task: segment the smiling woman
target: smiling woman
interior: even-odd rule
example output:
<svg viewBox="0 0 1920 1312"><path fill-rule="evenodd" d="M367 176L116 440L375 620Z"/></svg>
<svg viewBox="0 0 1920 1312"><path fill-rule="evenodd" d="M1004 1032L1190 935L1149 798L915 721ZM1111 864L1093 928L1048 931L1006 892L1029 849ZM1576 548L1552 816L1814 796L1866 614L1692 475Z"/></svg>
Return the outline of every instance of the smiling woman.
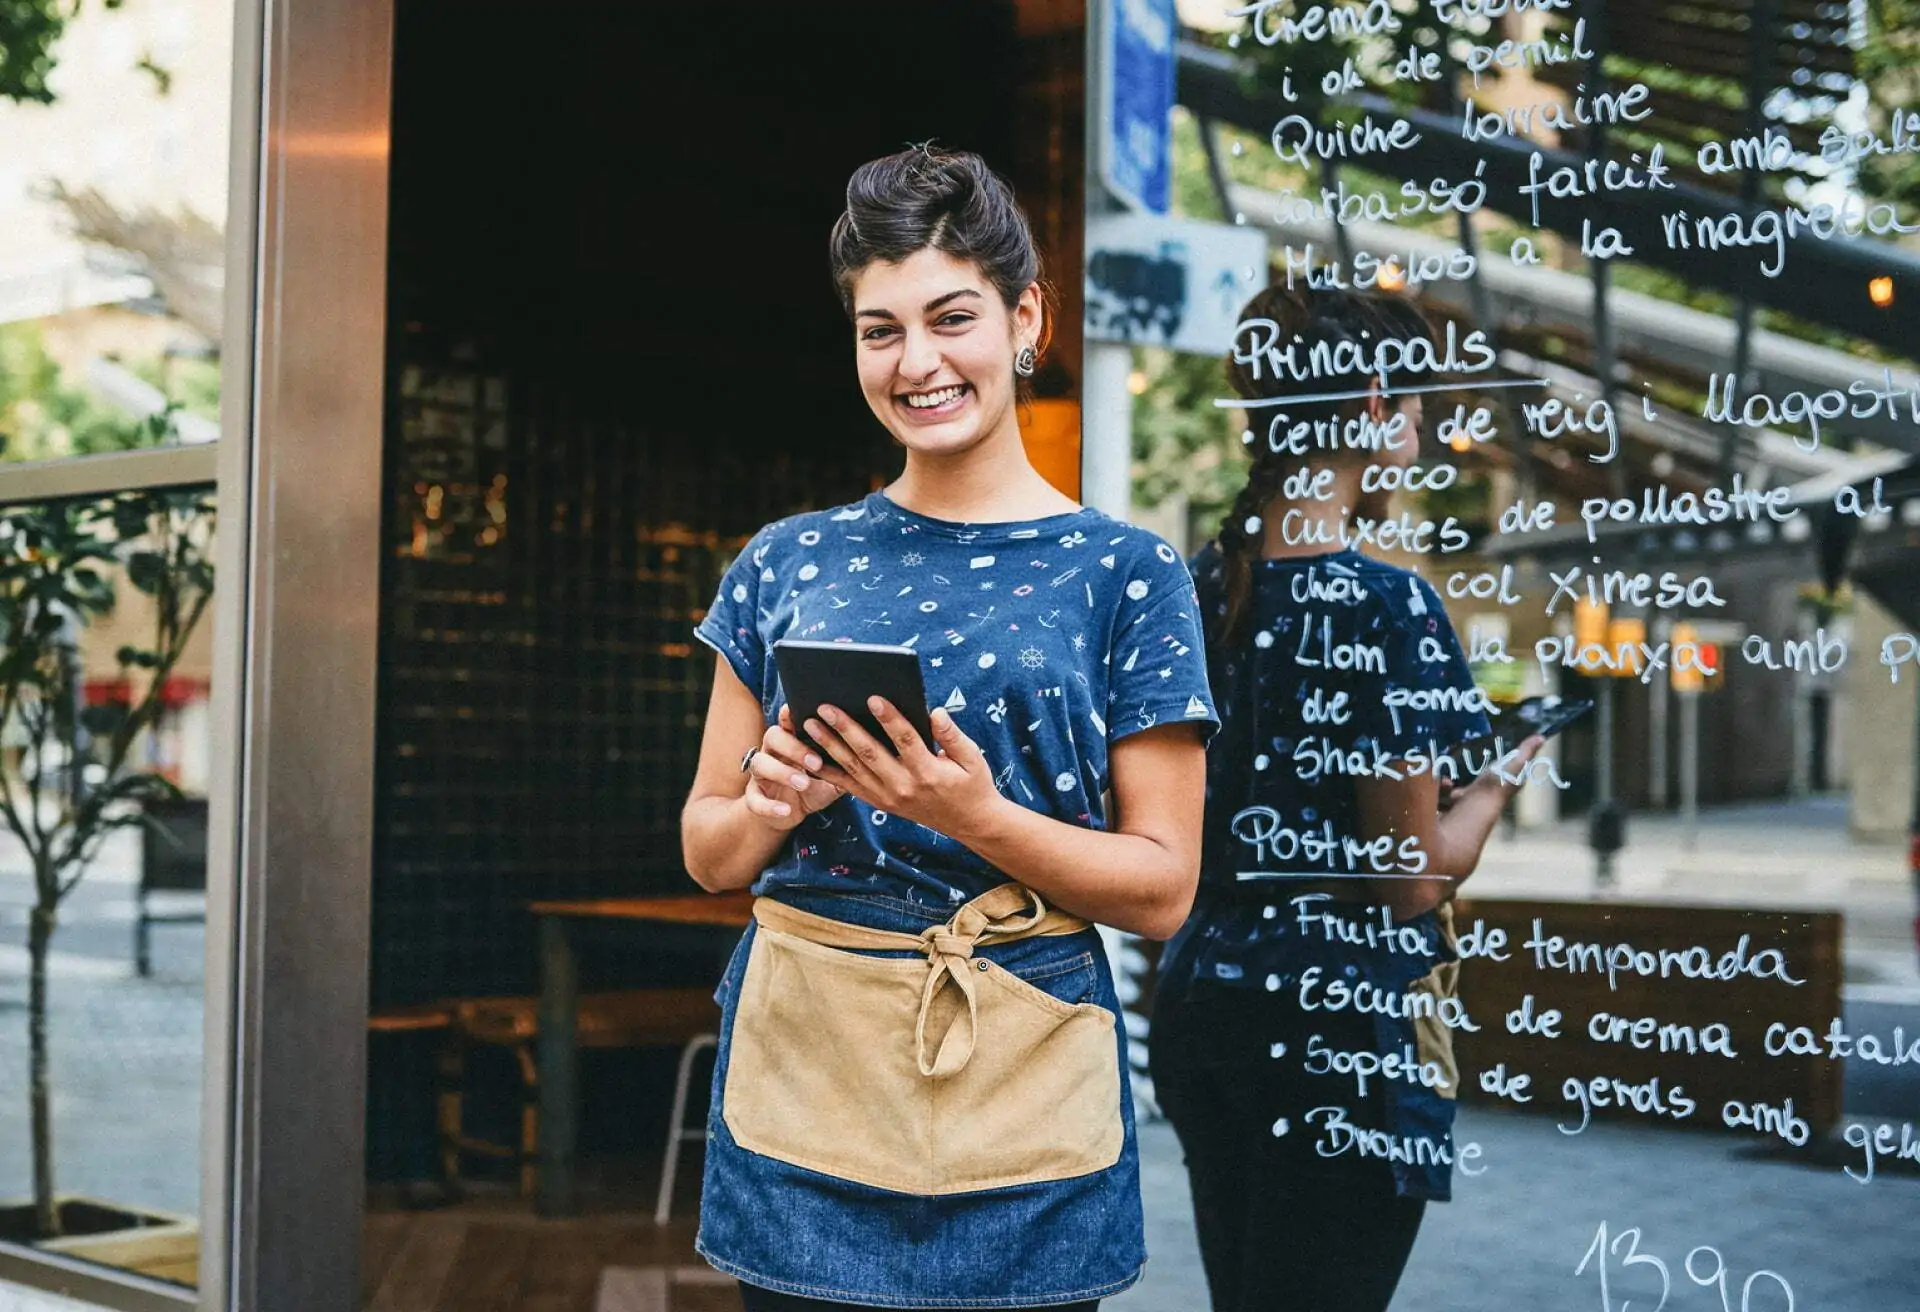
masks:
<svg viewBox="0 0 1920 1312"><path fill-rule="evenodd" d="M859 386L874 416L907 451L901 478L853 504L789 517L762 528L732 564L696 634L719 655L698 773L682 820L685 867L706 888L757 891L756 917L724 979L699 1251L741 1282L747 1307L1090 1307L1137 1281L1144 1256L1137 1150L1114 983L1092 921L1164 938L1184 920L1197 880L1205 739L1213 728L1192 579L1168 542L1062 496L1028 463L1017 422L1018 390L1047 344L1047 314L1035 244L1012 194L978 157L919 148L856 170L830 244L834 279L851 322ZM787 637L823 642L882 642L918 653L931 698L931 747L882 699L868 699L891 750L834 706L796 726L772 652ZM1017 1232L1021 1245L980 1242Z"/></svg>

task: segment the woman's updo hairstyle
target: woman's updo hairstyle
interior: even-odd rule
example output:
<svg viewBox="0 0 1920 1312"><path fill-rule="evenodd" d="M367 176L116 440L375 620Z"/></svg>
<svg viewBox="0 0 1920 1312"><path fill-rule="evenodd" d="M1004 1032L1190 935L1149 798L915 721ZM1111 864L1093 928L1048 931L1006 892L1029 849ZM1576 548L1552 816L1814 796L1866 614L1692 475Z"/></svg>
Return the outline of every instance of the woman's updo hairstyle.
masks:
<svg viewBox="0 0 1920 1312"><path fill-rule="evenodd" d="M1372 357L1372 344L1382 340L1432 339L1431 325L1413 303L1391 294L1290 289L1278 280L1256 294L1241 311L1240 323L1266 319L1278 326L1273 342L1278 349L1295 342L1295 358L1306 358L1318 343L1330 347L1347 340L1362 346L1364 357ZM1221 558L1226 609L1214 641L1225 644L1237 642L1250 595L1252 567L1265 533L1259 519L1280 492L1287 475L1303 464L1302 457L1274 452L1266 436L1273 408L1249 412L1247 427L1255 434L1248 480L1220 525L1216 539ZM1293 394L1366 391L1375 375L1363 370L1345 374L1322 373L1306 384L1278 374L1259 359L1239 360L1234 354L1225 363L1228 385L1245 400L1277 400ZM1288 404L1283 412L1294 422L1328 421L1356 416L1366 405L1365 399ZM1373 453L1356 451L1353 458L1370 459Z"/></svg>
<svg viewBox="0 0 1920 1312"><path fill-rule="evenodd" d="M899 263L929 247L974 264L1012 310L1026 287L1040 281L1044 307L1036 354L1043 356L1051 336L1051 292L1042 279L1041 261L1028 221L1009 186L976 153L938 149L929 143L871 161L854 170L846 189L846 209L833 226L829 243L831 273L844 310L853 315L853 284L861 272L873 262Z"/></svg>

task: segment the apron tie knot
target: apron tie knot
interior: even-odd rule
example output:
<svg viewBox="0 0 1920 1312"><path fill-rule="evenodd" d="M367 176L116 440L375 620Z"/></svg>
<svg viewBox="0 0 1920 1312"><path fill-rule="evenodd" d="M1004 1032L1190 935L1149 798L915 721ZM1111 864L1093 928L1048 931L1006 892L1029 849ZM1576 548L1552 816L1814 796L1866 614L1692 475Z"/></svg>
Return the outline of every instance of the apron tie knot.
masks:
<svg viewBox="0 0 1920 1312"><path fill-rule="evenodd" d="M1027 936L1049 913L1038 893L1017 884L1002 885L960 908L947 923L924 930L920 938L930 960L916 1026L916 1055L921 1075L933 1078L952 1076L967 1067L978 1039L978 986L968 966L979 943ZM937 1050L929 1057L927 1028L936 997L950 984L959 988L965 1007L939 1039Z"/></svg>

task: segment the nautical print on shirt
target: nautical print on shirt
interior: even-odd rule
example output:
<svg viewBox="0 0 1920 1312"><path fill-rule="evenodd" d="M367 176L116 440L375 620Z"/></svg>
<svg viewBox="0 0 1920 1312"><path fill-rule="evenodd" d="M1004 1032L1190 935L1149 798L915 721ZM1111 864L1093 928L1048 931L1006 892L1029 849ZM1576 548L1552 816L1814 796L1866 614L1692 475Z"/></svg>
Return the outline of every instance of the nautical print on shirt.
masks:
<svg viewBox="0 0 1920 1312"><path fill-rule="evenodd" d="M942 706L985 754L999 792L1029 809L1067 822L1104 830L1109 746L1130 734L1170 721L1200 724L1204 741L1216 728L1193 580L1179 554L1159 536L1090 508L1030 521L968 524L919 516L876 491L855 504L780 519L756 533L727 571L696 636L724 657L773 722L784 699L772 646L780 638L898 644L918 652L930 706ZM787 886L851 891L888 884L917 899L956 905L1005 880L989 864L946 836L845 796L802 823L754 886L756 894Z"/></svg>

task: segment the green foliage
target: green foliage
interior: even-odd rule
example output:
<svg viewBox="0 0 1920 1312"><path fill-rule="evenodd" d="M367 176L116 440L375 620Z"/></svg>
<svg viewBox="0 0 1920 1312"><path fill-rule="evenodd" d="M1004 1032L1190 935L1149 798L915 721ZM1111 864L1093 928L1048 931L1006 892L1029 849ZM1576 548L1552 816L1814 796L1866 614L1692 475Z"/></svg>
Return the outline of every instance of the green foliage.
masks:
<svg viewBox="0 0 1920 1312"><path fill-rule="evenodd" d="M139 821L137 815L109 814L116 802L172 793L160 777L127 770L129 752L160 711L160 686L175 665L211 599L213 503L208 490L128 491L100 501L52 503L0 511L0 723L11 726L22 753L17 774L0 772L0 818L31 855L37 873L50 881L40 891L54 902L65 894L106 829ZM115 710L111 732L95 733L75 708L81 703L79 635L88 624L114 610L116 572L151 602L156 624L151 644L119 649L123 678L145 671L147 691L132 704ZM56 772L65 780L62 807L49 825L45 814Z"/></svg>
<svg viewBox="0 0 1920 1312"><path fill-rule="evenodd" d="M1891 139L1890 119L1895 112L1911 112L1920 106L1920 0L1864 0L1865 36L1856 52L1856 73L1869 92L1868 119L1870 127L1885 140ZM1876 198L1920 206L1920 155L1907 153L1874 157L1862 162L1857 181L1863 193Z"/></svg>
<svg viewBox="0 0 1920 1312"><path fill-rule="evenodd" d="M217 421L220 417L220 395L221 373L218 359L211 356L203 358L176 356L163 360L142 359L121 361L122 366L175 401L183 412Z"/></svg>
<svg viewBox="0 0 1920 1312"><path fill-rule="evenodd" d="M174 400L164 412L140 420L96 401L91 395L66 383L57 362L47 353L38 324L0 325L0 461L31 461L141 449L164 444L174 439L175 414L185 409L217 416L218 368L210 365L184 374L186 400ZM158 385L158 367L133 369ZM210 385L204 374L213 371Z"/></svg>
<svg viewBox="0 0 1920 1312"><path fill-rule="evenodd" d="M53 49L69 23L81 13L84 0L0 0L0 97L26 103L51 104L55 98L48 84L57 62ZM100 0L107 11L121 8L125 0Z"/></svg>
<svg viewBox="0 0 1920 1312"><path fill-rule="evenodd" d="M29 1083L36 1224L42 1238L58 1235L48 1072L46 963L60 905L86 873L110 832L143 823L146 805L179 796L173 785L158 773L132 768L134 749L160 718L163 688L212 599L214 506L210 490L134 490L96 501L69 501L0 510L0 716L12 757L0 771L0 819L26 854L36 892L29 938ZM115 609L115 574L150 600L155 623L150 642L118 651L121 679L133 692L123 704L86 707L79 639L86 626Z"/></svg>
<svg viewBox="0 0 1920 1312"><path fill-rule="evenodd" d="M1215 399L1229 394L1219 357L1137 347L1134 360L1149 382L1145 391L1135 398L1132 416L1132 448L1134 464L1134 497L1143 505L1156 506L1176 495L1185 494L1196 521L1209 527L1222 516L1246 478L1246 465L1233 434L1240 430L1234 413L1213 405Z"/></svg>

